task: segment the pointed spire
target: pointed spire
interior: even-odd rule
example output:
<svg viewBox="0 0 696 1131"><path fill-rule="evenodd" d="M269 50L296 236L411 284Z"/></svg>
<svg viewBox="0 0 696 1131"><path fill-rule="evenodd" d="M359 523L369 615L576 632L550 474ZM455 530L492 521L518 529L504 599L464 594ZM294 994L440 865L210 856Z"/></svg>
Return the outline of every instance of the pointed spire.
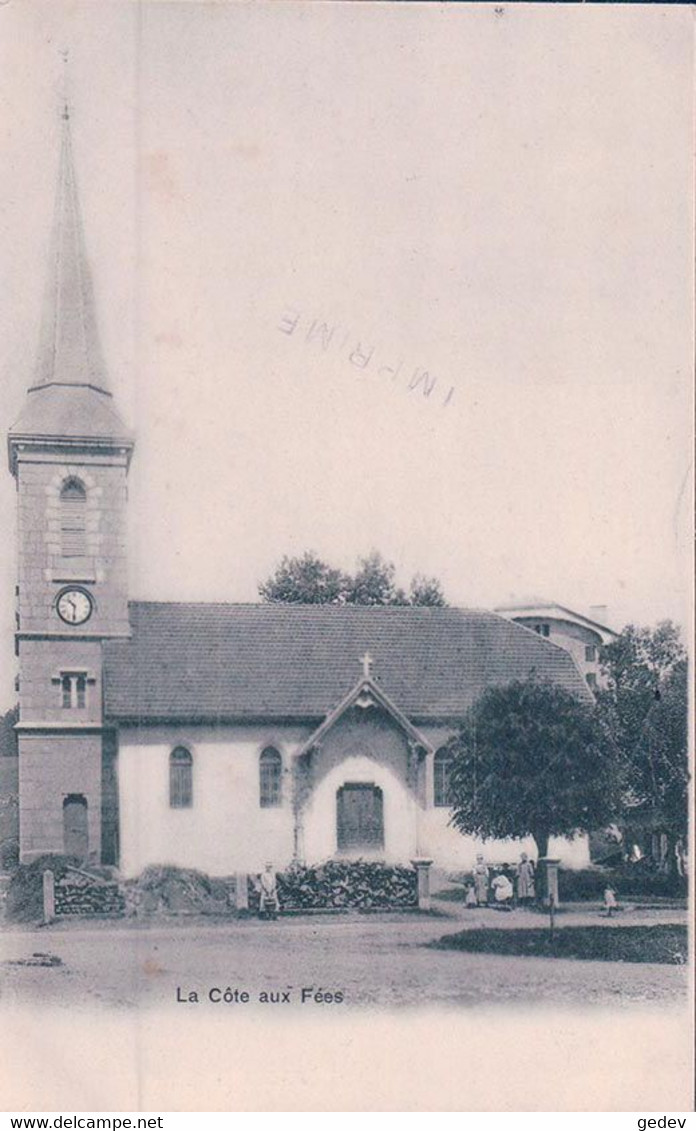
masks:
<svg viewBox="0 0 696 1131"><path fill-rule="evenodd" d="M91 279L86 253L72 153L69 107L65 99L62 112L62 138L59 173L49 267L49 275L45 298L36 374L30 389L34 390L50 386L85 386L110 396L99 340Z"/></svg>
<svg viewBox="0 0 696 1131"><path fill-rule="evenodd" d="M100 347L91 279L86 254L72 155L69 105L64 97L62 113L62 138L59 176L49 266L48 284L44 304L39 352L35 374L19 417L8 435L10 468L15 475L18 451L49 442L53 449L60 444L73 450L76 444L120 449L129 461L133 446L133 439L114 406Z"/></svg>

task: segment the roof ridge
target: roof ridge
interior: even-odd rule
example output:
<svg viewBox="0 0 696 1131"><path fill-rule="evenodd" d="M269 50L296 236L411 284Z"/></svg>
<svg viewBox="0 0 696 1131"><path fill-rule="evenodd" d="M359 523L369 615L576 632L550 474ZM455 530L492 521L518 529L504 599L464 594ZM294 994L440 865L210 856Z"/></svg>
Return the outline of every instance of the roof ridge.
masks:
<svg viewBox="0 0 696 1131"><path fill-rule="evenodd" d="M143 598L134 598L128 601L130 606L140 606L176 608L246 608L250 609L320 611L329 610L333 613L342 612L386 612L397 615L405 613L441 614L452 613L477 613L490 616L510 624L508 618L501 617L492 610L481 606L448 605L444 606L412 605L376 605L315 603L230 601L222 600L205 601L195 600L162 600Z"/></svg>

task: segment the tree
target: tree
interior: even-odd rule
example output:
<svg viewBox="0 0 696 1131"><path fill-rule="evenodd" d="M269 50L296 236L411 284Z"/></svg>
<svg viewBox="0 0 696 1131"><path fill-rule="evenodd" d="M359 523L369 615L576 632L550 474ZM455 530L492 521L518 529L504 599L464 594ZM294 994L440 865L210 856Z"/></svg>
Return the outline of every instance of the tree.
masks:
<svg viewBox="0 0 696 1131"><path fill-rule="evenodd" d="M14 706L0 716L0 757L17 757L17 740L16 733L14 729L19 717L19 710L18 706Z"/></svg>
<svg viewBox="0 0 696 1131"><path fill-rule="evenodd" d="M343 604L346 580L341 572L322 562L314 552L308 551L301 557L284 557L273 575L259 586L259 593L263 600L272 603L309 604Z"/></svg>
<svg viewBox="0 0 696 1131"><path fill-rule="evenodd" d="M388 605L407 605L409 602L403 590L395 586L395 566L388 562L376 551L372 551L368 556L359 559L357 571L353 577L347 579L345 599L347 604L379 606Z"/></svg>
<svg viewBox="0 0 696 1131"><path fill-rule="evenodd" d="M610 731L593 705L580 700L565 689L545 681L530 679L488 689L471 709L459 731L448 745L453 758L450 775L452 824L462 832L482 838L534 837L540 857L547 854L550 835L571 836L609 822L618 799L618 781L615 751Z"/></svg>
<svg viewBox="0 0 696 1131"><path fill-rule="evenodd" d="M15 706L0 716L0 870L12 870L18 864L19 842L18 838L19 828L17 738L14 728L19 716L18 707Z"/></svg>
<svg viewBox="0 0 696 1131"><path fill-rule="evenodd" d="M434 577L429 577L417 573L411 581L409 604L416 606L445 607L447 603L444 596L440 582Z"/></svg>
<svg viewBox="0 0 696 1131"><path fill-rule="evenodd" d="M675 838L685 835L688 807L687 659L678 628L671 621L662 621L654 629L628 625L616 639L602 649L600 663L608 685L598 695L599 708L614 732L622 766L624 811L631 819L642 818L655 828L667 831Z"/></svg>
<svg viewBox="0 0 696 1131"><path fill-rule="evenodd" d="M688 818L688 681L687 662L683 660L678 662L662 681L660 696L653 704L646 719L639 751L643 782L643 793L650 799L650 803L674 838L686 837Z"/></svg>
<svg viewBox="0 0 696 1131"><path fill-rule="evenodd" d="M409 594L396 585L394 564L385 560L377 550L358 560L356 573L346 574L323 561L311 550L300 557L284 557L274 573L259 586L259 593L263 600L270 603L360 605L376 606L397 605L443 606L447 603L437 578L417 574L412 578Z"/></svg>

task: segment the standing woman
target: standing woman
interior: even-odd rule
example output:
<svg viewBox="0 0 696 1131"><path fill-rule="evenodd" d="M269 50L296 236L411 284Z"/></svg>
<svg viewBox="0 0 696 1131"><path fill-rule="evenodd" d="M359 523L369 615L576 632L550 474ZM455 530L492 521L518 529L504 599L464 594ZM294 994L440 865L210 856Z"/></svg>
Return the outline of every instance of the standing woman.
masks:
<svg viewBox="0 0 696 1131"><path fill-rule="evenodd" d="M484 861L483 855L479 854L476 858L476 863L473 870L473 878L477 905L479 906L488 904L488 894L489 870Z"/></svg>
<svg viewBox="0 0 696 1131"><path fill-rule="evenodd" d="M535 897L535 886L534 865L528 858L527 854L523 852L520 858L520 862L517 868L517 898L519 903L529 903Z"/></svg>

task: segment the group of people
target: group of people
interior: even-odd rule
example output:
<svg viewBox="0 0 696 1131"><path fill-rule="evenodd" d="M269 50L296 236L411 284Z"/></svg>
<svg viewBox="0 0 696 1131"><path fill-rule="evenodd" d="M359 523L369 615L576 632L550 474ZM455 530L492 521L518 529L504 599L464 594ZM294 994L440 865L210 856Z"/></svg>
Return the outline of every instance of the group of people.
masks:
<svg viewBox="0 0 696 1131"><path fill-rule="evenodd" d="M535 871L533 862L529 859L527 853L523 852L516 867L509 864L488 866L482 854L478 854L472 873L472 881L467 887L465 899L465 907L491 906L503 910L510 910L519 905L527 905L535 899Z"/></svg>

